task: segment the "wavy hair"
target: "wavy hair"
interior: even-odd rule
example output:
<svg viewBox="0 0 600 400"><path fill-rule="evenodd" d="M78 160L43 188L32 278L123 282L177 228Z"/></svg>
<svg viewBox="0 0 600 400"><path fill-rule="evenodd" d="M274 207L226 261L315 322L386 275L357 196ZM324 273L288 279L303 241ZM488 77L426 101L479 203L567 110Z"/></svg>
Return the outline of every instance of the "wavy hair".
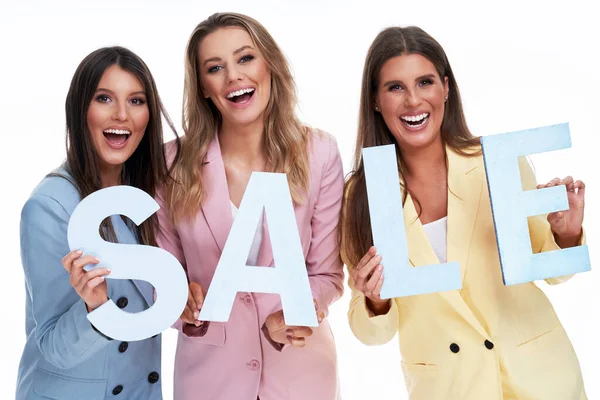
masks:
<svg viewBox="0 0 600 400"><path fill-rule="evenodd" d="M182 139L181 156L173 169L174 181L167 185L166 198L173 221L179 221L184 218L192 218L199 210L205 195L202 179L202 166L210 144L222 124L222 116L212 101L203 96L200 81L199 46L204 38L221 28L236 27L244 29L250 36L254 44L267 64L271 74L271 90L270 97L264 116L264 149L268 172L286 172L293 201L300 204L308 188L309 172L308 151L307 146L309 138L308 129L296 118L295 111L297 103L295 83L288 63L282 51L269 33L259 22L245 15L234 13L216 13L197 25L189 39L186 50L183 110L184 131L185 135Z"/></svg>

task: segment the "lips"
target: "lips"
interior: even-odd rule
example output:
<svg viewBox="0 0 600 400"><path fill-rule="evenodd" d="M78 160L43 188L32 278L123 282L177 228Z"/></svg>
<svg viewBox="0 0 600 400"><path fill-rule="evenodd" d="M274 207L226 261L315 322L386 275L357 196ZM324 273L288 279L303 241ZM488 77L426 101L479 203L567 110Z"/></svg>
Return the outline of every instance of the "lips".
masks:
<svg viewBox="0 0 600 400"><path fill-rule="evenodd" d="M104 136L107 142L110 147L116 150L122 149L126 144L128 140L131 135L131 131L127 129L110 128L103 131Z"/></svg>
<svg viewBox="0 0 600 400"><path fill-rule="evenodd" d="M231 92L226 95L226 99L231 102L238 104L245 104L251 99L255 92L255 88L249 87L248 88L244 88Z"/></svg>
<svg viewBox="0 0 600 400"><path fill-rule="evenodd" d="M402 123L407 129L412 131L419 130L425 126L429 120L430 114L429 112L423 112L418 114L399 116Z"/></svg>

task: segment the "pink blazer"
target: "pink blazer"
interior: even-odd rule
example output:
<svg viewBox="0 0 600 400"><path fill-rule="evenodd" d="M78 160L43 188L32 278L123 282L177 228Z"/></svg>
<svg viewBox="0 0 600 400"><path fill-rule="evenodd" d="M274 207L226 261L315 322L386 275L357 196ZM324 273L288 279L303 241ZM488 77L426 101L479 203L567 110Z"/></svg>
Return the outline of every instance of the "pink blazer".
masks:
<svg viewBox="0 0 600 400"><path fill-rule="evenodd" d="M304 348L286 347L279 352L266 340L261 329L267 316L281 308L280 295L238 292L228 322L224 323L211 322L207 329L181 330L181 320L176 326L179 330L174 372L174 399L179 400L209 399L214 400L282 400L331 400L340 398L335 343L326 317L307 340ZM313 129L309 146L310 176L310 194L303 204L295 207L295 213L313 296L327 315L327 307L342 295L344 274L339 252L337 229L343 193L343 168L335 139L328 134ZM207 291L233 222L224 166L218 140L215 136L209 148L202 171L206 197L195 219L174 225L170 220L162 191L156 195L161 208L158 214L160 229L157 239L160 246L174 254L186 269L189 280L197 282ZM266 221L258 261L259 266L273 266L273 256ZM171 141L167 145L167 153L173 153L174 146Z"/></svg>

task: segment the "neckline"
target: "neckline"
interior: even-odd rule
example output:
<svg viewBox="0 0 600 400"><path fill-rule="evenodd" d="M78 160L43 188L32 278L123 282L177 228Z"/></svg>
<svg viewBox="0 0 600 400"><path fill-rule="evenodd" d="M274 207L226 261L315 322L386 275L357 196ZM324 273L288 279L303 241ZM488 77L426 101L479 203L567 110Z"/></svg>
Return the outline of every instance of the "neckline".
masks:
<svg viewBox="0 0 600 400"><path fill-rule="evenodd" d="M442 218L431 222L423 225L424 228L434 226L442 223L446 221L447 220L447 216L446 216Z"/></svg>

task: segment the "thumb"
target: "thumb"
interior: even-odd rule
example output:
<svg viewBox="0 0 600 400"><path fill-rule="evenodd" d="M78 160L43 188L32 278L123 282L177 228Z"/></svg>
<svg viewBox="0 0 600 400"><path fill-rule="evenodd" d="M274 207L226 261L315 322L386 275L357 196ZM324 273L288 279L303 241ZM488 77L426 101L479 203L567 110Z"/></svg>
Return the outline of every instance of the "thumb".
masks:
<svg viewBox="0 0 600 400"><path fill-rule="evenodd" d="M269 315L266 320L266 325L269 330L272 331L278 330L285 326L285 324L283 310L279 310Z"/></svg>
<svg viewBox="0 0 600 400"><path fill-rule="evenodd" d="M560 225L562 221L564 218L564 213L560 211L558 212L553 212L548 214L548 218L547 218L549 223L554 226L556 225Z"/></svg>

